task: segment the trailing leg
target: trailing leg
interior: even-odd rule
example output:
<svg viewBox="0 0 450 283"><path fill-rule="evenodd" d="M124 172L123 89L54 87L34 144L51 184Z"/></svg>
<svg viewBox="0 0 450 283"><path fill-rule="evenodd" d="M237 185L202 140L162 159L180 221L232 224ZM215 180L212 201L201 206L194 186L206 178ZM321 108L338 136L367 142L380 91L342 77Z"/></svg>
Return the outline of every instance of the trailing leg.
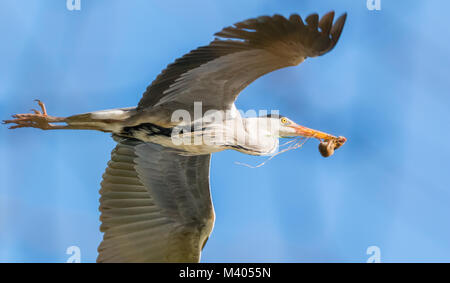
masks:
<svg viewBox="0 0 450 283"><path fill-rule="evenodd" d="M108 110L98 111L70 116L68 117L56 117L48 115L44 103L36 99L41 109L40 111L32 108L32 113L11 115L15 119L9 120L4 120L3 124L13 124L8 128L13 129L29 127L45 130L66 129L95 130L106 132L120 132L122 127L121 122L130 117L134 111L135 108L128 108Z"/></svg>

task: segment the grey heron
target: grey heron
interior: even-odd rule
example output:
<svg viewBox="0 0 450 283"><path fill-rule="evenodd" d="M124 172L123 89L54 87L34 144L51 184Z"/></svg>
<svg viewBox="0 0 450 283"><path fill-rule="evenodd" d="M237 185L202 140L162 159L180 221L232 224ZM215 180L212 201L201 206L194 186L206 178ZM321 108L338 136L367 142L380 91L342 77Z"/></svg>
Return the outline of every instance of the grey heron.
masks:
<svg viewBox="0 0 450 283"><path fill-rule="evenodd" d="M345 13L334 22L334 12L330 12L319 18L318 14L310 14L304 21L296 13L287 18L279 15L258 17L239 22L215 34L216 38L208 45L196 49L178 59L161 72L146 90L136 107L97 111L65 117L56 117L48 115L44 104L38 100L41 109L32 113L12 115L14 119L2 121L14 129L28 127L38 128L43 130L72 129L96 130L111 133L117 143L103 177L100 192L101 231L105 233L98 249L98 262L199 262L203 248L213 228L215 216L210 193L209 178L210 158L212 153L228 149L254 155L270 155L276 151L281 137L301 137L314 138L320 141L319 150L325 158L345 143L346 139L298 125L288 118L281 115L269 115L245 118L237 110L234 103L240 92L248 85L261 76L278 69L302 63L306 58L323 55L334 48L341 34L346 18ZM194 118L198 101L204 114L200 119L182 119L174 114L178 111ZM214 142L206 143L206 138L212 138ZM270 126L261 127L261 122ZM199 138L201 142L191 142Z"/></svg>

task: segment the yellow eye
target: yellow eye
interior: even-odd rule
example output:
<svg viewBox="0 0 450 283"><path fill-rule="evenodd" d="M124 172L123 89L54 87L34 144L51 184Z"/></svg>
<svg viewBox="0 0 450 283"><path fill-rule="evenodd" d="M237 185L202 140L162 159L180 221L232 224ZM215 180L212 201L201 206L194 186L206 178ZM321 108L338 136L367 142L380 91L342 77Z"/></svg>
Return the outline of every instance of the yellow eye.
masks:
<svg viewBox="0 0 450 283"><path fill-rule="evenodd" d="M283 117L282 119L281 117L281 123L283 124L287 124L288 122L287 118Z"/></svg>

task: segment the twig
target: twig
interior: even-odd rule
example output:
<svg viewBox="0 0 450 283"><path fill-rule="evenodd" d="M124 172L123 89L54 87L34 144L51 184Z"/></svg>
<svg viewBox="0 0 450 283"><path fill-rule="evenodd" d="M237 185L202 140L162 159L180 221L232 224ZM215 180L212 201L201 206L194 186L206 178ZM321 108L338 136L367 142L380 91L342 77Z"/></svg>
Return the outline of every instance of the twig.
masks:
<svg viewBox="0 0 450 283"><path fill-rule="evenodd" d="M301 147L309 140L309 136L308 138L299 137L292 140L281 145L279 146L281 147L285 146L289 144L290 145L286 148L278 152L273 154L263 162L255 166L250 165L245 163L237 162L235 162L235 164L242 165L251 168L258 168L262 166L269 161L278 155L288 151L296 149Z"/></svg>

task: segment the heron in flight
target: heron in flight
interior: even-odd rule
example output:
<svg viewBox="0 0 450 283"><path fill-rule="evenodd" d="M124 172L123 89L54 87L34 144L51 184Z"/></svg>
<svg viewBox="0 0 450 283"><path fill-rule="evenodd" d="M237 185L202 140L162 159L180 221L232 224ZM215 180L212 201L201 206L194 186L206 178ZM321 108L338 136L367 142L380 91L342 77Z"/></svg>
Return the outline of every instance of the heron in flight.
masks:
<svg viewBox="0 0 450 283"><path fill-rule="evenodd" d="M239 22L215 34L216 38L208 45L200 47L178 59L159 74L147 89L136 107L97 111L65 117L56 117L48 115L44 104L38 100L40 110L32 110L33 113L12 115L14 119L2 121L13 129L31 127L44 130L71 129L97 130L111 133L117 143L103 177L100 192L101 231L105 233L99 248L97 262L200 262L201 252L213 228L215 216L210 193L209 178L210 159L212 153L230 149L253 155L271 155L277 150L280 137L297 137L314 138L320 141L319 150L323 156L328 157L347 140L343 137L338 137L302 126L281 115L268 115L246 118L237 111L234 102L244 88L258 78L277 69L300 64L307 58L323 55L335 47L341 34L346 18L345 13L334 22L334 12L330 12L319 18L318 14L311 14L304 20L296 13L287 18L279 15L258 17ZM180 119L175 113L188 114L195 117L195 103L200 103L204 115L199 119ZM199 137L201 142L191 142ZM267 123L270 127L259 127Z"/></svg>

